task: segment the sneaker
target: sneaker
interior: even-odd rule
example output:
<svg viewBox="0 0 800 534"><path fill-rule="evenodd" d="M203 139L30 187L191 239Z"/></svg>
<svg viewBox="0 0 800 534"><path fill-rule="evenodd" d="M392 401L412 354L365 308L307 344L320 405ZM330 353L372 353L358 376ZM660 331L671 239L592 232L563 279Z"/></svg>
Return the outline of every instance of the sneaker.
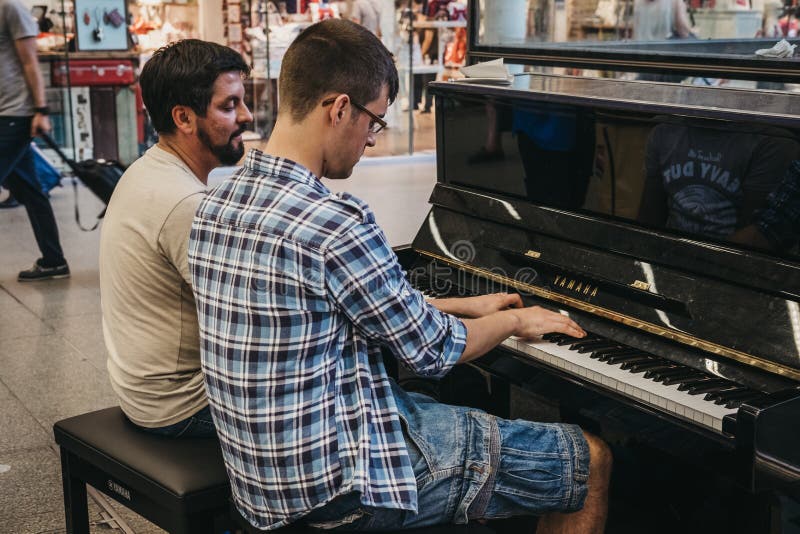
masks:
<svg viewBox="0 0 800 534"><path fill-rule="evenodd" d="M52 267L46 267L41 265L39 260L37 260L31 269L19 272L18 281L23 282L45 280L68 278L70 275L69 267L65 262L63 265Z"/></svg>
<svg viewBox="0 0 800 534"><path fill-rule="evenodd" d="M1 202L0 203L0 209L5 209L17 207L20 205L19 203L13 196L9 195L6 199Z"/></svg>

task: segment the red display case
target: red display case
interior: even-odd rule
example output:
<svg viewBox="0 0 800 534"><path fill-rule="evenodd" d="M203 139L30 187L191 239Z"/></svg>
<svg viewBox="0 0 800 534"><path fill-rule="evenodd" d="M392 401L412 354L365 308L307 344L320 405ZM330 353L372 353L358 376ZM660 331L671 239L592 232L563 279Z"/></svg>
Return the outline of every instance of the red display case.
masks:
<svg viewBox="0 0 800 534"><path fill-rule="evenodd" d="M128 85L135 83L135 68L132 60L122 59L79 59L69 61L70 82L72 86ZM52 86L67 86L67 76L66 61L54 61L52 65Z"/></svg>

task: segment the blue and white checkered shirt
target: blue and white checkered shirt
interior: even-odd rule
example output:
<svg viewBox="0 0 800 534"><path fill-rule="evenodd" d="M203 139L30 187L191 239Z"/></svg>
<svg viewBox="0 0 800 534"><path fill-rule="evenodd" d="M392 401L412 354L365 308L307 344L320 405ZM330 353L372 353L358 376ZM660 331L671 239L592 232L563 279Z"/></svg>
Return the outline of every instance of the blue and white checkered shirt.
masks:
<svg viewBox="0 0 800 534"><path fill-rule="evenodd" d="M200 324L202 360L207 390L235 500L241 512L258 528L276 528L294 521L337 496L357 490L364 505L417 510L416 483L379 347L383 346L419 375L442 376L458 360L466 344L466 329L459 320L432 307L407 282L395 256L367 205L348 194L334 195L309 171L296 163L251 150L241 171L212 191L199 208L192 228L189 256Z"/></svg>

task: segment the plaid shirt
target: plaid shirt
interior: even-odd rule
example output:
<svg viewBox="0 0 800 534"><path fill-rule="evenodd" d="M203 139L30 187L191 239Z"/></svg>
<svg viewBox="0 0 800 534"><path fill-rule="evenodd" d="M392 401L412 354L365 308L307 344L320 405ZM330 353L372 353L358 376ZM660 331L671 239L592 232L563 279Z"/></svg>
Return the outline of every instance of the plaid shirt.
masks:
<svg viewBox="0 0 800 534"><path fill-rule="evenodd" d="M358 490L364 505L416 511L416 483L380 350L382 345L419 375L442 376L458 360L466 344L466 329L459 320L432 307L409 285L369 207L349 194L333 195L307 168L251 150L241 171L212 191L199 208L192 228L189 256L200 324L202 363L210 403L237 507L254 525L273 529L288 524L339 495Z"/></svg>

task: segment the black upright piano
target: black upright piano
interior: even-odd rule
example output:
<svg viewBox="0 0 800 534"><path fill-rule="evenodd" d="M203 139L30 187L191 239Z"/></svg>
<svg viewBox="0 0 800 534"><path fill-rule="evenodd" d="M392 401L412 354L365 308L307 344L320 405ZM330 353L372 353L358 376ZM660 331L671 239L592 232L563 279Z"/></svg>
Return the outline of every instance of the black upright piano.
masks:
<svg viewBox="0 0 800 534"><path fill-rule="evenodd" d="M446 82L430 84L436 99L438 181L430 197L431 209L410 247L399 255L414 285L434 296L480 294L516 290L525 302L569 314L590 333L582 340L552 334L536 340L510 339L474 364L490 383L496 409L502 415L577 422L615 444L617 475L610 532L780 532L784 505L800 491L800 95L776 91L719 88L522 73L508 87Z"/></svg>

